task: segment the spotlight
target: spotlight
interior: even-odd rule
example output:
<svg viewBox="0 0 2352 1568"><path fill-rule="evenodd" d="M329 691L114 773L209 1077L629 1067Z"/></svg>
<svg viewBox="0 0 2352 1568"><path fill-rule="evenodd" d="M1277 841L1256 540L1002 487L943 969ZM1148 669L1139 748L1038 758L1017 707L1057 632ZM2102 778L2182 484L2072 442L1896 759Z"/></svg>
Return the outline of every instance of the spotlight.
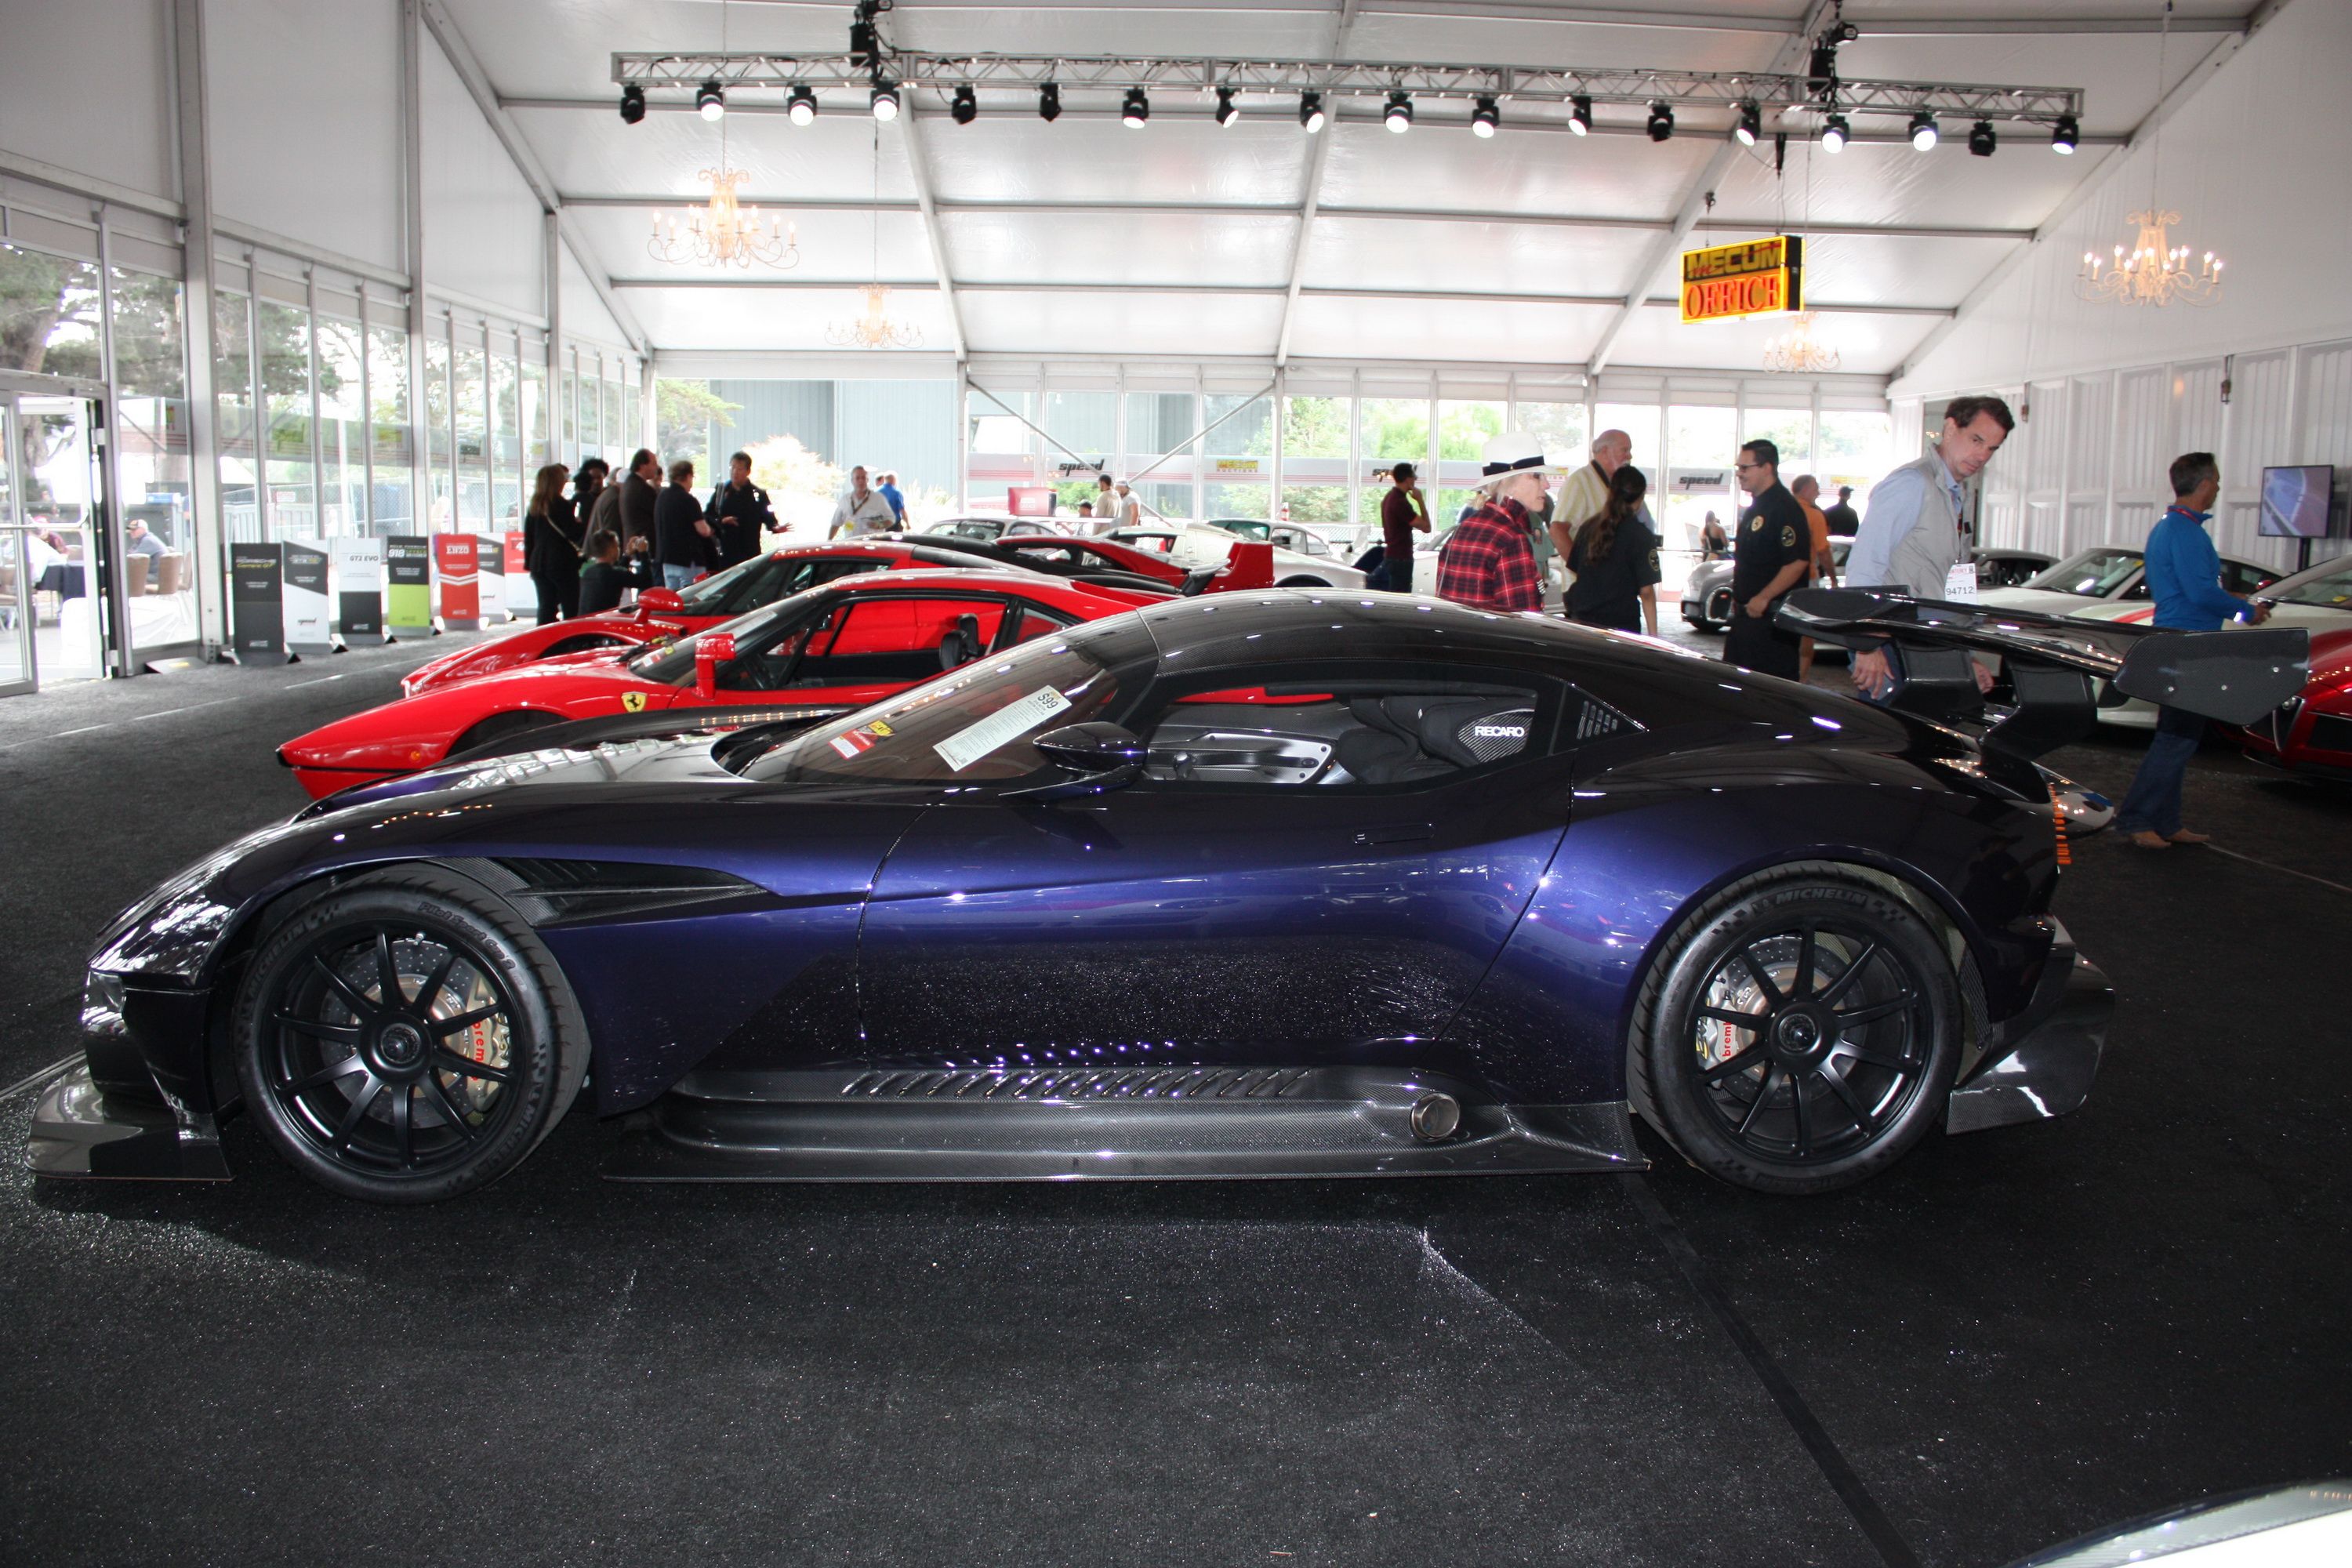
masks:
<svg viewBox="0 0 2352 1568"><path fill-rule="evenodd" d="M1973 156L1989 157L1993 155L1998 145L1995 129L1989 121L1978 121L1971 129L1968 141L1969 151Z"/></svg>
<svg viewBox="0 0 2352 1568"><path fill-rule="evenodd" d="M1761 127L1760 108L1755 100L1749 100L1741 105L1738 120L1733 132L1734 138L1743 146L1753 147L1760 138Z"/></svg>
<svg viewBox="0 0 2352 1568"><path fill-rule="evenodd" d="M1301 94L1298 114L1299 121L1305 131L1310 134L1319 132L1327 121L1319 91L1308 90Z"/></svg>
<svg viewBox="0 0 2352 1568"><path fill-rule="evenodd" d="M1569 127L1572 133L1579 136L1586 136L1591 132L1592 100L1587 95L1577 95L1571 98Z"/></svg>
<svg viewBox="0 0 2352 1568"><path fill-rule="evenodd" d="M1825 121L1819 138L1824 152L1834 154L1843 151L1850 140L1850 128L1846 117L1842 114L1831 114Z"/></svg>
<svg viewBox="0 0 2352 1568"><path fill-rule="evenodd" d="M621 95L619 108L620 116L625 124L635 125L643 121L646 112L646 100L642 88L635 83L624 87Z"/></svg>
<svg viewBox="0 0 2352 1568"><path fill-rule="evenodd" d="M1651 103L1645 131L1654 142L1664 142L1672 137L1675 126L1673 107L1663 100Z"/></svg>
<svg viewBox="0 0 2352 1568"><path fill-rule="evenodd" d="M1039 91L1038 112L1040 118L1049 123L1058 119L1062 111L1058 85L1053 82L1048 82L1042 85Z"/></svg>
<svg viewBox="0 0 2352 1568"><path fill-rule="evenodd" d="M1402 89L1396 89L1389 95L1382 120L1389 131L1402 134L1410 129L1413 119L1413 105L1410 95Z"/></svg>
<svg viewBox="0 0 2352 1568"><path fill-rule="evenodd" d="M957 125L970 125L976 119L978 110L975 89L969 83L955 88L950 105L950 117Z"/></svg>
<svg viewBox="0 0 2352 1568"><path fill-rule="evenodd" d="M717 121L724 115L724 92L719 81L713 79L705 82L698 89L695 102L698 110L706 121Z"/></svg>
<svg viewBox="0 0 2352 1568"><path fill-rule="evenodd" d="M1910 142L1915 150L1922 153L1934 149L1939 139L1939 132L1936 118L1925 109L1916 112L1909 124Z"/></svg>
<svg viewBox="0 0 2352 1568"><path fill-rule="evenodd" d="M887 78L876 77L869 97L870 110L877 121L888 122L894 121L899 112L900 101L897 85Z"/></svg>
<svg viewBox="0 0 2352 1568"><path fill-rule="evenodd" d="M2052 138L2052 150L2061 154L2071 155L2076 149L2078 139L2078 123L2074 116L2061 117L2053 128Z"/></svg>
<svg viewBox="0 0 2352 1568"><path fill-rule="evenodd" d="M787 116L795 126L807 126L816 118L818 109L817 100L812 89L804 84L794 87L787 99Z"/></svg>
<svg viewBox="0 0 2352 1568"><path fill-rule="evenodd" d="M1483 139L1494 137L1499 126L1499 111L1496 99L1490 95L1478 97L1470 125L1474 134Z"/></svg>
<svg viewBox="0 0 2352 1568"><path fill-rule="evenodd" d="M1121 112L1121 123L1130 129L1142 128L1148 121L1150 113L1148 98L1144 89L1140 86L1129 88L1125 94Z"/></svg>
<svg viewBox="0 0 2352 1568"><path fill-rule="evenodd" d="M1238 120L1239 112L1232 88L1222 87L1217 89L1217 107L1215 112L1215 121L1221 127L1229 127Z"/></svg>

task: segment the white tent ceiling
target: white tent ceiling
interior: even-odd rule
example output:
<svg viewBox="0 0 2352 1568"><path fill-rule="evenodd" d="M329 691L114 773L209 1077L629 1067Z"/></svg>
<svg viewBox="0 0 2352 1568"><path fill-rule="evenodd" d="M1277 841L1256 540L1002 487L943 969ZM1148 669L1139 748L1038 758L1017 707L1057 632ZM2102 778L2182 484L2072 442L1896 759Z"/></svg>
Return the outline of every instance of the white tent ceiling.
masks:
<svg viewBox="0 0 2352 1568"><path fill-rule="evenodd" d="M893 313L921 327L925 350L994 355L1386 361L1750 369L1776 322L1682 328L1671 306L1675 249L1782 228L1809 235L1808 292L1851 372L1885 374L1901 364L2099 172L2158 105L2159 0L1851 0L1843 14L1862 33L1840 57L1847 79L2073 87L2085 90L2082 151L2059 158L2032 127L2011 127L1994 158L1971 157L1960 124L1924 155L1880 120L1834 159L1792 133L1785 166L1727 141L1727 117L1685 110L1675 140L1656 145L1640 134L1638 108L1602 106L1599 135L1568 136L1563 104L1507 100L1499 136L1474 139L1462 103L1427 102L1412 133L1391 135L1353 101L1318 139L1299 130L1295 100L1245 99L1241 124L1221 130L1199 94L1156 93L1148 127L1121 127L1111 94L1065 90L1066 115L1044 124L1026 90L983 90L978 123L956 126L939 90L910 92L910 114L879 129L849 93L830 93L814 125L791 125L777 93L738 91L725 122L728 163L749 173L743 195L796 223L801 261L792 271L698 272L654 259L644 243L656 211L684 212L719 153L719 128L662 104L634 128L616 116L613 53L719 49L719 0L428 0L561 199L572 241L657 351L819 352L869 277L894 283ZM1519 0L1052 0L1011 7L972 0L902 0L883 23L890 45L908 50L1749 71L1801 68L1805 30L1826 13L1825 0L1604 0L1591 6ZM821 56L845 47L848 5L733 0L725 15L729 48ZM2255 0L2179 0L2163 71L2168 91L2242 32Z"/></svg>

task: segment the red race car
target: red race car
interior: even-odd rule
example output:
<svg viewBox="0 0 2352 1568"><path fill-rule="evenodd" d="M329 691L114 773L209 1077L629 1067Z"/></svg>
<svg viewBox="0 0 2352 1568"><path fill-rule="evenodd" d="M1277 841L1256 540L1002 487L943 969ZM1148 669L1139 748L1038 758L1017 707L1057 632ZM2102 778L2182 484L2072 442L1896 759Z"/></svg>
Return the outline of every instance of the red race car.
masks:
<svg viewBox="0 0 2352 1568"><path fill-rule="evenodd" d="M2315 631L2311 637L2308 679L2302 693L2241 732L2242 749L2251 759L2309 776L2352 783L2352 631Z"/></svg>
<svg viewBox="0 0 2352 1568"><path fill-rule="evenodd" d="M1027 572L918 569L859 573L813 588L682 641L562 656L425 691L335 721L282 744L278 753L312 796L431 765L481 744L567 721L700 706L778 708L780 717L820 718L870 703L963 663L1069 626L1166 600L1164 594L1066 581Z"/></svg>
<svg viewBox="0 0 2352 1568"><path fill-rule="evenodd" d="M1199 593L1237 592L1275 586L1271 545L1236 542L1223 568L1186 570L1162 555L1102 537L1010 533L983 544L961 539L943 539L934 542L947 549L984 552L991 558L1021 563L1060 575L1084 576L1105 572L1129 574L1160 583L1172 590L1184 591L1197 573L1205 574Z"/></svg>
<svg viewBox="0 0 2352 1568"><path fill-rule="evenodd" d="M550 657L623 647L711 629L728 620L840 577L875 571L917 567L970 568L975 562L961 552L904 542L845 542L782 547L680 590L645 589L635 608L527 627L458 649L423 664L402 679L404 694L413 696L460 680L517 668Z"/></svg>

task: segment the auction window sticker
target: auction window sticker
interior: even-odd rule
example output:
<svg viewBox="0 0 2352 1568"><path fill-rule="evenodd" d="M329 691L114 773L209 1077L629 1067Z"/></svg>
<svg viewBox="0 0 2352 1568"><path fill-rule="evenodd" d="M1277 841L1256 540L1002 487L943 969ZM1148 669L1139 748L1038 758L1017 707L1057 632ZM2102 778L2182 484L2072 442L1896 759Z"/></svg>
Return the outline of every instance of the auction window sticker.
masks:
<svg viewBox="0 0 2352 1568"><path fill-rule="evenodd" d="M1045 686L934 744L934 750L953 772L960 773L1024 736L1072 706L1070 700L1053 686Z"/></svg>

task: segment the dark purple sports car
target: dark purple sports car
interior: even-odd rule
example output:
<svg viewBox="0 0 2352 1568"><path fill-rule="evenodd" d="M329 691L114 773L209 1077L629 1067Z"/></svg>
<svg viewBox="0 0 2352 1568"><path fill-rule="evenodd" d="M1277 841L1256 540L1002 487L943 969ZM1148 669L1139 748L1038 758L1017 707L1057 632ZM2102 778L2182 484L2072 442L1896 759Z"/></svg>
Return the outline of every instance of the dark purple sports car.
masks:
<svg viewBox="0 0 2352 1568"><path fill-rule="evenodd" d="M2263 712L2301 685L2300 670L2235 674L2233 698L2199 695L2198 649L2255 657L2261 634L2171 639L2153 662L2139 632L1822 590L1782 611L1817 638L1901 642L1919 706L1968 707L1967 647L2002 654L2008 717L1983 738L1625 637L1399 595L1277 591L1168 604L1067 629L835 720L713 711L593 720L328 799L188 868L117 920L89 960L84 1064L50 1089L36 1115L31 1163L43 1175L226 1177L217 1124L241 1108L295 1166L341 1194L387 1202L447 1198L512 1170L589 1089L597 1115L647 1111L612 1134L614 1174L636 1179L1157 1178L1594 1171L1638 1162L1632 1111L1707 1172L1759 1191L1810 1194L1866 1178L1941 1124L1957 1132L2068 1111L2086 1096L2110 996L2050 911L2076 794L2029 760L2090 721L2093 683Z"/></svg>

